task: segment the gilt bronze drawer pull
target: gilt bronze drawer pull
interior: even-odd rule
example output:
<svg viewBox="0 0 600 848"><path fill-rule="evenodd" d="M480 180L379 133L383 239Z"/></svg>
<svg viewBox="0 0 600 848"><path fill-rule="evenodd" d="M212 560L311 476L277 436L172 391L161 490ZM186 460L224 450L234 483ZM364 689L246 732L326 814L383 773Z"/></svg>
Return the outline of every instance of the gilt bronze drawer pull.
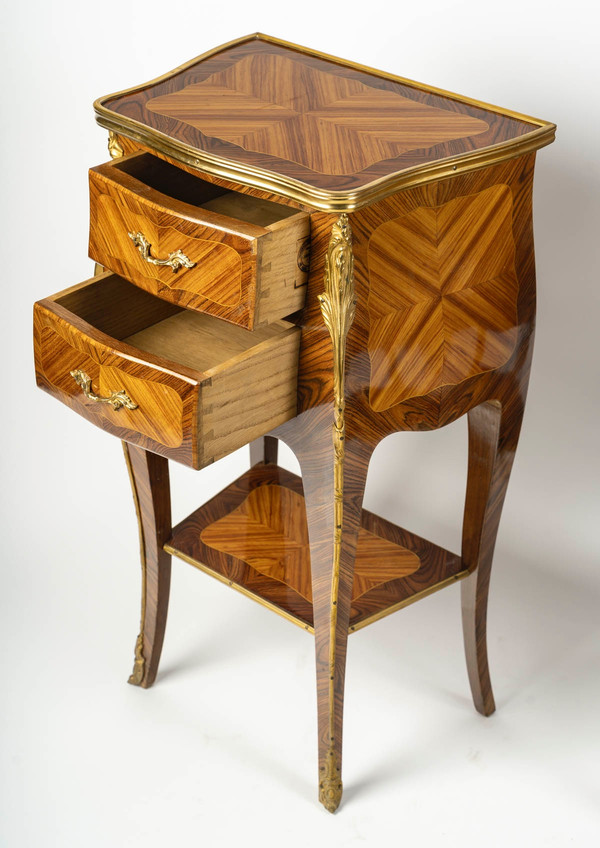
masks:
<svg viewBox="0 0 600 848"><path fill-rule="evenodd" d="M108 403L116 410L125 407L132 410L138 408L138 405L131 400L124 390L112 392L110 396L104 397L95 394L92 390L92 380L84 371L80 370L69 371L75 381L81 388L85 396L90 400L100 403Z"/></svg>
<svg viewBox="0 0 600 848"><path fill-rule="evenodd" d="M174 273L183 267L188 268L192 268L197 264L193 262L179 249L169 254L167 259L158 259L151 256L150 253L151 246L145 237L141 232L133 233L127 233L138 249L143 259L148 263L158 266L167 266L171 267Z"/></svg>

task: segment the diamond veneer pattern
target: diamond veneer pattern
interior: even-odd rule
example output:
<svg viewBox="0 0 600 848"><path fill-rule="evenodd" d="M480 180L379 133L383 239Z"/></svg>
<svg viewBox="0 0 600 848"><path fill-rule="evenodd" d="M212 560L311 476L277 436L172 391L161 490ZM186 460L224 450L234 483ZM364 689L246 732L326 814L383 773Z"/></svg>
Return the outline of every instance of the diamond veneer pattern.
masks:
<svg viewBox="0 0 600 848"><path fill-rule="evenodd" d="M263 54L243 58L227 69L171 93L150 99L146 105L149 110L193 126L205 135L235 144L247 150L294 162L322 174L355 174L378 162L398 156L410 150L429 148L439 143L480 134L489 129L486 122L472 116L419 103L394 92L368 86L356 80L312 68L284 56Z"/></svg>
<svg viewBox="0 0 600 848"><path fill-rule="evenodd" d="M368 250L370 290L368 302L370 325L368 346L371 365L370 403L375 410L382 411L412 397L426 394L442 386L456 384L479 373L499 367L510 357L517 338L517 301L518 285L514 264L515 249L512 233L512 198L508 186L498 185L474 195L460 197L436 207L420 207L405 215L382 224L371 237Z"/></svg>
<svg viewBox="0 0 600 848"><path fill-rule="evenodd" d="M254 488L238 508L207 527L201 532L201 539L204 544L242 560L260 573L286 584L307 600L312 602L312 595L308 531L303 497L290 489L276 484ZM421 562L415 553L390 542L362 528L359 530L352 599L358 598L371 589L388 581L407 576L418 570ZM368 553L364 555L365 542L368 542Z"/></svg>

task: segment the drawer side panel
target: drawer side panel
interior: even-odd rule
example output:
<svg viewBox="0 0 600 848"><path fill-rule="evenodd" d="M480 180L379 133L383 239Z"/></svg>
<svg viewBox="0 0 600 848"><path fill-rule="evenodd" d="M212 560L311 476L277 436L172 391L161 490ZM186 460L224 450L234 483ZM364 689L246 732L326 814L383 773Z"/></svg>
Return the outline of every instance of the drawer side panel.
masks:
<svg viewBox="0 0 600 848"><path fill-rule="evenodd" d="M272 342L263 343L253 350L252 355L239 361L224 371L215 375L201 386L200 409L202 431L200 442L201 466L206 465L245 445L295 416L297 409L297 386L298 358L301 330L293 326Z"/></svg>

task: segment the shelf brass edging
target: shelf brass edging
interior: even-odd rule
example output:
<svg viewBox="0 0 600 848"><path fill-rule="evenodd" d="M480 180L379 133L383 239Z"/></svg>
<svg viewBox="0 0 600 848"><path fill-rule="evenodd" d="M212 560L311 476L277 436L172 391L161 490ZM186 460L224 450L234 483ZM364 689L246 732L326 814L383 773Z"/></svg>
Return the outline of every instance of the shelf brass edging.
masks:
<svg viewBox="0 0 600 848"><path fill-rule="evenodd" d="M234 582L203 564L166 543L163 548L167 553L189 564L270 610L304 630L314 635L314 627L291 614L257 594ZM349 634L357 631L419 600L467 577L470 572L466 569L454 575L439 582L385 609L381 610L353 625L349 626Z"/></svg>
<svg viewBox="0 0 600 848"><path fill-rule="evenodd" d="M354 625L349 626L349 633L355 632L407 606L420 599L432 594L445 587L461 580L468 576L470 572L468 569L462 571L410 596L406 599L377 612Z"/></svg>
<svg viewBox="0 0 600 848"><path fill-rule="evenodd" d="M113 133L120 134L154 149L163 154L208 174L287 197L300 203L326 212L351 211L384 198L395 191L473 170L529 153L554 141L556 126L552 123L407 79L260 33L255 33L231 41L212 49L167 73L140 85L104 96L94 102L97 123ZM356 70L465 103L534 125L535 129L518 137L475 151L470 151L383 177L352 191L331 191L321 190L295 179L241 163L237 163L179 142L133 119L116 114L104 105L105 101L135 92L160 82L224 50L255 39L284 47L309 56L322 59L352 70Z"/></svg>
<svg viewBox="0 0 600 848"><path fill-rule="evenodd" d="M192 565L196 568L239 592L243 595L255 601L306 631L310 632L314 634L314 627L291 614L257 594L236 583L228 578L180 551L168 543L162 547L167 553L180 559Z"/></svg>

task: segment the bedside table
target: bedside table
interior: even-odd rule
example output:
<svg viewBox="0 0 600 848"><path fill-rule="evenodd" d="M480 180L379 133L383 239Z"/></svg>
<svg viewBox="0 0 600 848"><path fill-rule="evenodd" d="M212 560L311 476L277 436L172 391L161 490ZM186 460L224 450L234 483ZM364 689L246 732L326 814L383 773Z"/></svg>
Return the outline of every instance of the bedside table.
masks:
<svg viewBox="0 0 600 848"><path fill-rule="evenodd" d="M179 557L314 634L317 675L320 801L333 813L342 799L342 711L348 634L461 579L464 638L475 708L487 716L495 710L486 651L486 608L493 549L525 405L534 333L535 286L531 199L535 151L554 140L554 125L256 34L218 48L145 85L96 101L97 122L108 130L111 161L90 170L90 256L97 264L97 276L34 305L34 345L38 385L98 427L122 439L139 521L142 564L142 613L131 683L149 688L156 678L167 618L171 556ZM361 508L369 461L377 444L391 432L437 429L468 414L469 462L461 553L451 553ZM251 469L177 526L172 528L168 459L199 469L249 443ZM300 462L301 479L277 466L277 440L285 441Z"/></svg>

